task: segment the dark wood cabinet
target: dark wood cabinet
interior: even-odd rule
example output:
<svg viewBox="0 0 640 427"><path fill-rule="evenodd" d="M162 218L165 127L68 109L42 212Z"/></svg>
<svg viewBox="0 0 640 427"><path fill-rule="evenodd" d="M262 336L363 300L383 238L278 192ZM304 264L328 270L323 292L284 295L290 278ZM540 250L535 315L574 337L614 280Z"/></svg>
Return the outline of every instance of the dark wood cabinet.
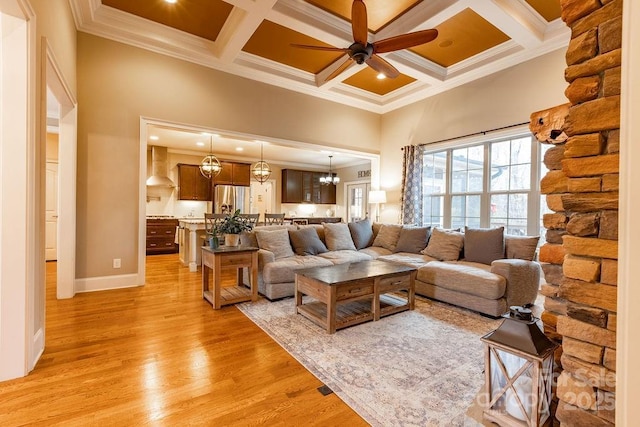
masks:
<svg viewBox="0 0 640 427"><path fill-rule="evenodd" d="M305 203L336 204L336 189L334 185L322 185L319 178L323 176L323 172L305 171L289 169L282 170L282 203Z"/></svg>
<svg viewBox="0 0 640 427"><path fill-rule="evenodd" d="M251 177L251 165L243 163L226 162L222 161L221 164L222 168L220 173L214 178L213 185L228 185L249 186Z"/></svg>
<svg viewBox="0 0 640 427"><path fill-rule="evenodd" d="M175 238L176 228L178 225L178 220L171 218L147 218L146 229L146 254L148 255L166 253L175 253L178 251L178 247L175 243Z"/></svg>
<svg viewBox="0 0 640 427"><path fill-rule="evenodd" d="M179 199L184 200L211 201L211 185L210 180L203 176L200 171L199 165L182 164L178 164L179 186Z"/></svg>

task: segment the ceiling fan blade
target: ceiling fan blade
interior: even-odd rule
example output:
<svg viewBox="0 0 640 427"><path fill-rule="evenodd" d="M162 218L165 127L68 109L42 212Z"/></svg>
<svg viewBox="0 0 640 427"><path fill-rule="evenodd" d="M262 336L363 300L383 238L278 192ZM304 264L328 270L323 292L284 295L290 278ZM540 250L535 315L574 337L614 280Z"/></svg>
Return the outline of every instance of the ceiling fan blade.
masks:
<svg viewBox="0 0 640 427"><path fill-rule="evenodd" d="M438 33L437 29L429 29L387 38L373 43L374 49L374 53L385 53L412 47L427 43L433 40L437 37Z"/></svg>
<svg viewBox="0 0 640 427"><path fill-rule="evenodd" d="M319 46L309 45L293 44L293 43L289 45L292 47L307 49L326 51L339 52L347 52L349 48L340 48L328 46Z"/></svg>
<svg viewBox="0 0 640 427"><path fill-rule="evenodd" d="M349 56L345 56L345 58L343 62L330 74L324 79L325 82L329 81L336 77L344 71L350 66L352 65L352 62L350 57Z"/></svg>
<svg viewBox="0 0 640 427"><path fill-rule="evenodd" d="M368 39L368 33L367 12L365 3L361 0L354 0L352 6L352 14L351 18L352 22L352 30L354 41L361 44L366 46Z"/></svg>
<svg viewBox="0 0 640 427"><path fill-rule="evenodd" d="M393 66L381 57L374 54L364 62L377 72L383 74L389 78L395 78L400 75L399 71Z"/></svg>

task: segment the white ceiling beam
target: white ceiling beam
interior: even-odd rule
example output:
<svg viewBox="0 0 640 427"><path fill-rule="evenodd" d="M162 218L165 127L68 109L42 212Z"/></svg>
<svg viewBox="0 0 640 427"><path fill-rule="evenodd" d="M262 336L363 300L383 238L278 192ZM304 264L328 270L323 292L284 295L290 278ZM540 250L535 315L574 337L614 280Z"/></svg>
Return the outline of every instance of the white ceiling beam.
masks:
<svg viewBox="0 0 640 427"><path fill-rule="evenodd" d="M353 43L351 26L349 22L337 18L331 14L302 1L286 0L279 0L274 6L266 18L271 21L295 31L336 47L347 47Z"/></svg>
<svg viewBox="0 0 640 427"><path fill-rule="evenodd" d="M460 12L468 6L465 3L458 0L436 0L434 1L423 1L395 20L378 32L375 36L375 40L379 40L411 32L434 28L438 24L446 20Z"/></svg>
<svg viewBox="0 0 640 427"><path fill-rule="evenodd" d="M533 47L542 43L544 38L544 33L547 23L530 7L518 1L512 0L481 0L472 2L470 6L473 10L517 43L525 47Z"/></svg>
<svg viewBox="0 0 640 427"><path fill-rule="evenodd" d="M269 13L277 0L262 0L259 2L250 2L248 10L236 6L232 11L228 19L227 19L216 40L214 55L221 61L227 63L232 62L247 42Z"/></svg>

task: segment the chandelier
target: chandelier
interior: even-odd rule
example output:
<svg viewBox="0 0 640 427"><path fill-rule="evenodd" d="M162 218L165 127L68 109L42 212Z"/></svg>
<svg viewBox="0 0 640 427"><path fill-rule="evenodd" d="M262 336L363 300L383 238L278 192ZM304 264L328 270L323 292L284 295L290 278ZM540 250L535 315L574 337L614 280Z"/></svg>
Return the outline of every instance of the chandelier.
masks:
<svg viewBox="0 0 640 427"><path fill-rule="evenodd" d="M251 173L256 180L262 184L267 180L268 180L271 174L271 169L270 165L263 160L263 143L261 140L261 152L260 161L253 165Z"/></svg>
<svg viewBox="0 0 640 427"><path fill-rule="evenodd" d="M331 160L333 156L329 154L329 171L328 175L320 177L319 179L320 183L324 185L328 185L331 184L336 185L339 183L340 179L338 176L333 174L332 171L332 166Z"/></svg>
<svg viewBox="0 0 640 427"><path fill-rule="evenodd" d="M217 158L212 152L212 143L213 137L211 134L210 139L210 154L208 155L202 160L199 168L202 175L208 179L217 176L221 172L222 168L220 162Z"/></svg>

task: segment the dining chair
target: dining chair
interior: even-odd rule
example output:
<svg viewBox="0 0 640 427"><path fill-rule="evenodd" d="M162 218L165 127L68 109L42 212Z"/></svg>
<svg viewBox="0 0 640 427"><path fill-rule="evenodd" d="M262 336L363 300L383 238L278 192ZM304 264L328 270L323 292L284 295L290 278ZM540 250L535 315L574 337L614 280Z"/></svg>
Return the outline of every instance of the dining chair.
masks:
<svg viewBox="0 0 640 427"><path fill-rule="evenodd" d="M240 217L245 218L249 222L255 227L258 223L259 218L260 214L258 213L256 214L240 214Z"/></svg>
<svg viewBox="0 0 640 427"><path fill-rule="evenodd" d="M264 225L282 225L284 224L284 220L285 214L283 213L265 213L265 218Z"/></svg>

